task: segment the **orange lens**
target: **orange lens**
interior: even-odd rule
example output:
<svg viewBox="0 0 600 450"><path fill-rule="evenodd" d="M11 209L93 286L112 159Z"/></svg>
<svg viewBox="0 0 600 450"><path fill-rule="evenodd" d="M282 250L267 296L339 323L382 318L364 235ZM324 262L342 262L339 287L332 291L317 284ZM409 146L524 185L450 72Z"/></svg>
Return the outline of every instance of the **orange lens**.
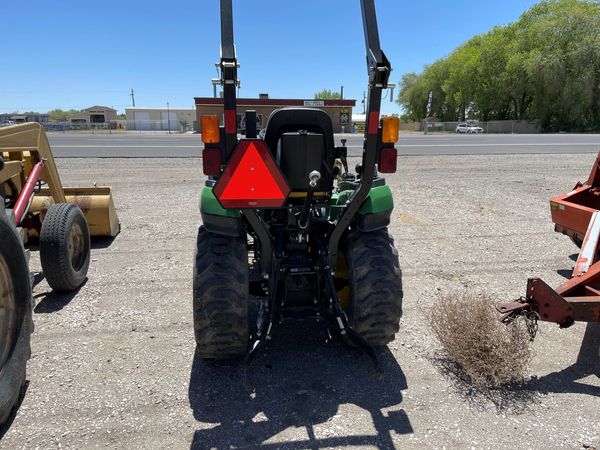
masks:
<svg viewBox="0 0 600 450"><path fill-rule="evenodd" d="M388 144L396 143L398 141L399 125L399 118L394 116L390 117L383 117L382 136L382 142Z"/></svg>
<svg viewBox="0 0 600 450"><path fill-rule="evenodd" d="M201 130L202 142L206 144L210 144L219 143L220 141L219 119L217 115L201 115Z"/></svg>

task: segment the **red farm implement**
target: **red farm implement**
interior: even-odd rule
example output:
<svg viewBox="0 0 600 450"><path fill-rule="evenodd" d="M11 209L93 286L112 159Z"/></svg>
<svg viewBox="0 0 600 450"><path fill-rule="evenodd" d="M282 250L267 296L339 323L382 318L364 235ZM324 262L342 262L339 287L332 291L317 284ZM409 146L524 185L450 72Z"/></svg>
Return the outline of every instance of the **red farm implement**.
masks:
<svg viewBox="0 0 600 450"><path fill-rule="evenodd" d="M563 328L570 327L575 321L592 322L600 322L600 262L599 258L600 226L600 152L595 161L587 182L583 184L579 182L571 192L554 197L550 201L552 220L555 224L555 231L569 236L573 242L581 248L571 278L554 290L538 277L528 279L526 295L508 304L499 305L497 309L502 315L502 321L508 321L519 315L559 324Z"/></svg>

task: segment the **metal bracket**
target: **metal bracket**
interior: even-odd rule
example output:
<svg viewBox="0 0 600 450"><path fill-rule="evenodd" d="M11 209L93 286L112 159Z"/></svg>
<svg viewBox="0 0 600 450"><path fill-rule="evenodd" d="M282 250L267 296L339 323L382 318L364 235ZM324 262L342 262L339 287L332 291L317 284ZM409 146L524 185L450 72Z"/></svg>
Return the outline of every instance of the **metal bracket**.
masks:
<svg viewBox="0 0 600 450"><path fill-rule="evenodd" d="M375 366L376 371L379 375L383 374L383 370L380 364L374 348L361 336L352 328L348 322L347 316L341 307L341 303L336 291L334 280L329 265L322 268L327 284L327 289L330 299L329 309L324 309L324 314L330 321L334 325L334 329L341 335L348 340L358 348L367 354Z"/></svg>
<svg viewBox="0 0 600 450"><path fill-rule="evenodd" d="M504 304L500 304L496 305L496 310L501 314L500 321L503 323L509 323L513 321L516 317L523 314L523 312L531 311L531 305L524 296L512 302Z"/></svg>

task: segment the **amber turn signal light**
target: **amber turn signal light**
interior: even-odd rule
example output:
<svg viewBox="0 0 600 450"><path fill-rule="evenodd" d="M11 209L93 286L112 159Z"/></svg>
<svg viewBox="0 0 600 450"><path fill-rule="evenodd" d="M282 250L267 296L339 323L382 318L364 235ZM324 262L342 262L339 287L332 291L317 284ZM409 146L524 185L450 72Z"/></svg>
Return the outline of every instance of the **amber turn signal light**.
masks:
<svg viewBox="0 0 600 450"><path fill-rule="evenodd" d="M383 123L382 128L382 142L386 144L393 144L398 142L399 126L399 118L394 116L389 117L384 117L382 120Z"/></svg>
<svg viewBox="0 0 600 450"><path fill-rule="evenodd" d="M206 144L215 144L220 142L219 119L217 115L201 115L201 132L202 142Z"/></svg>

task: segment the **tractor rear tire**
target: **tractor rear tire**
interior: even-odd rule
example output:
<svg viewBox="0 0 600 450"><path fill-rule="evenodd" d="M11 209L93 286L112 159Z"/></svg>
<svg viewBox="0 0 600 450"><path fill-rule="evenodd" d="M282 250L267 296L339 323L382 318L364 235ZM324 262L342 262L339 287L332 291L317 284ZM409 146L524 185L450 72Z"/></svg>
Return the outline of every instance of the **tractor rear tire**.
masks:
<svg viewBox="0 0 600 450"><path fill-rule="evenodd" d="M399 322L402 315L402 301L403 297L401 273L398 258L398 254L394 246L393 240L386 229L366 233L356 232L349 235L345 241L344 252L348 268L348 276L350 296L349 313L350 323L355 331L363 337L371 346L384 346L394 340L395 335L399 330Z"/></svg>
<svg viewBox="0 0 600 450"><path fill-rule="evenodd" d="M201 226L198 231L194 261L193 298L193 310L195 337L199 356L204 359L217 360L231 359L244 355L248 351L249 331L248 311L249 301L249 273L247 243L245 237L234 238L211 233Z"/></svg>
<svg viewBox="0 0 600 450"><path fill-rule="evenodd" d="M73 291L82 285L86 278L90 262L90 239L88 225L83 213L77 205L68 203L52 205L48 210L42 224L39 241L40 249L40 258L43 272L47 281L51 288L57 291Z"/></svg>
<svg viewBox="0 0 600 450"><path fill-rule="evenodd" d="M32 326L31 281L27 263L22 244L14 228L7 220L3 207L0 211L0 314L0 359L0 427L6 422L17 402L26 376L26 363L30 356L30 337Z"/></svg>

